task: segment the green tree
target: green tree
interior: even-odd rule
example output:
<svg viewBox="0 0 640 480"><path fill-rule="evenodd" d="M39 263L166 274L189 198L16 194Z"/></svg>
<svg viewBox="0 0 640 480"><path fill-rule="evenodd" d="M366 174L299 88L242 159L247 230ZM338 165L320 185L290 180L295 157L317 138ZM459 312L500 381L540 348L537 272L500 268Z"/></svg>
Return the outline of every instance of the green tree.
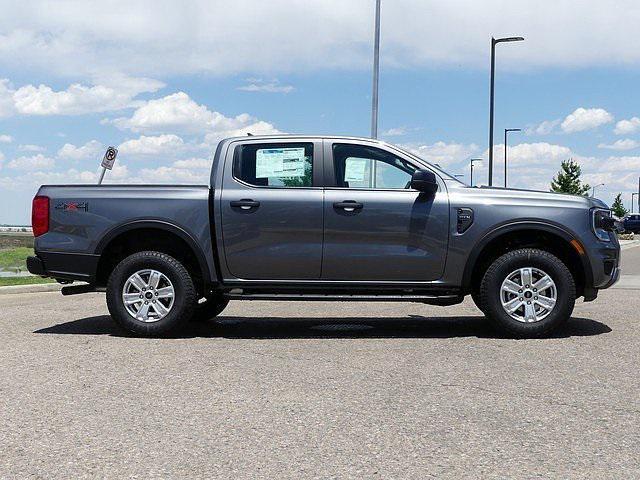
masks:
<svg viewBox="0 0 640 480"><path fill-rule="evenodd" d="M612 204L611 208L613 213L616 217L621 218L625 216L628 212L628 210L624 207L623 202L621 196L623 195L620 193L618 193L615 198L613 203Z"/></svg>
<svg viewBox="0 0 640 480"><path fill-rule="evenodd" d="M567 161L562 161L560 170L551 183L551 191L560 193L564 193L578 195L587 195L590 189L589 184L583 184L580 178L582 173L580 165L572 159L568 159Z"/></svg>

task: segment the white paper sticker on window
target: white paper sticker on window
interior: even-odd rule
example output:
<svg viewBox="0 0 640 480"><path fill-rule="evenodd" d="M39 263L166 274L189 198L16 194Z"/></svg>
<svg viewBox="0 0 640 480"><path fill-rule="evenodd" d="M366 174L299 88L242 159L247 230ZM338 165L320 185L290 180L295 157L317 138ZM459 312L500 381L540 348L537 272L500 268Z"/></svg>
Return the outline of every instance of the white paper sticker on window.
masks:
<svg viewBox="0 0 640 480"><path fill-rule="evenodd" d="M361 182L365 180L365 173L367 165L370 161L369 159L365 159L349 157L345 161L345 167L344 182Z"/></svg>
<svg viewBox="0 0 640 480"><path fill-rule="evenodd" d="M256 153L256 178L269 178L278 177L283 178L300 177L304 177L305 173L305 149L303 148L287 148L259 149Z"/></svg>

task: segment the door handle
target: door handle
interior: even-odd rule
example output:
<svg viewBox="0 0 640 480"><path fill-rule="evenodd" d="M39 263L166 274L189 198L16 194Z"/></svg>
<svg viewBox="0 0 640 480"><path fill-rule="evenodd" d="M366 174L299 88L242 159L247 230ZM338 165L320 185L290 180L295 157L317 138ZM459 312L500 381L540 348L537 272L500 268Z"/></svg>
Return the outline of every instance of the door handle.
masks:
<svg viewBox="0 0 640 480"><path fill-rule="evenodd" d="M230 202L230 206L234 208L240 208L243 210L249 210L253 208L256 208L260 206L260 202L249 199L243 199L236 201L232 201Z"/></svg>
<svg viewBox="0 0 640 480"><path fill-rule="evenodd" d="M346 212L354 212L355 210L359 210L363 208L363 204L352 200L345 200L347 201L339 202L334 202L333 207L337 209L342 209Z"/></svg>

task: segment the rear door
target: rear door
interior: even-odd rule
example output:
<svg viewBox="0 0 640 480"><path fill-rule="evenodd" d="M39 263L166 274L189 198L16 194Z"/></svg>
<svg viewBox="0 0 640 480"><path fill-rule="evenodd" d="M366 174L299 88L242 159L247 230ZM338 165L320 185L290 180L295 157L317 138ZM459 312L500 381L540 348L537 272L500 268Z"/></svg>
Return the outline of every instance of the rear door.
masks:
<svg viewBox="0 0 640 480"><path fill-rule="evenodd" d="M343 281L410 282L432 281L440 278L444 269L448 239L449 211L448 200L443 181L436 195L423 194L410 188L411 175L416 168L426 168L411 159L366 143L325 140L325 234L322 279Z"/></svg>
<svg viewBox="0 0 640 480"><path fill-rule="evenodd" d="M292 139L274 142L252 140L232 143L225 158L221 199L221 215L224 252L223 256L229 277L240 279L277 280L294 280L319 279L321 269L323 227L322 152L322 142L318 140Z"/></svg>

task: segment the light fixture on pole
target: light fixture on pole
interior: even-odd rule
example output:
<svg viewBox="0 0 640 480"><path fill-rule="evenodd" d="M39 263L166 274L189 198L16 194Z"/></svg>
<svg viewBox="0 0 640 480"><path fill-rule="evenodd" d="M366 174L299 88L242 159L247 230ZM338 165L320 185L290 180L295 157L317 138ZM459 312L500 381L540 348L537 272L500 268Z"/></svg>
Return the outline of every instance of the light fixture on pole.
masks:
<svg viewBox="0 0 640 480"><path fill-rule="evenodd" d="M473 158L471 159L470 160L470 186L473 187L473 166L474 162L481 162L484 160L481 158Z"/></svg>
<svg viewBox="0 0 640 480"><path fill-rule="evenodd" d="M489 186L492 186L493 182L492 178L493 174L493 147L494 103L495 66L495 48L496 44L501 43L523 41L524 37L508 37L495 39L492 36L491 41L491 62L490 85L490 108L489 131Z"/></svg>
<svg viewBox="0 0 640 480"><path fill-rule="evenodd" d="M592 187L592 195L590 196L595 197L595 189L600 186L604 186L606 184L602 183L597 185L596 185Z"/></svg>
<svg viewBox="0 0 640 480"><path fill-rule="evenodd" d="M507 143L507 134L510 132L519 132L522 130L519 128L512 128L508 129L504 129L504 187L507 188L507 156L508 156L507 152L508 148Z"/></svg>
<svg viewBox="0 0 640 480"><path fill-rule="evenodd" d="M376 0L375 12L374 45L373 74L372 97L371 135L371 138L376 139L378 130L378 95L379 73L379 59L380 37L380 16L381 0Z"/></svg>

